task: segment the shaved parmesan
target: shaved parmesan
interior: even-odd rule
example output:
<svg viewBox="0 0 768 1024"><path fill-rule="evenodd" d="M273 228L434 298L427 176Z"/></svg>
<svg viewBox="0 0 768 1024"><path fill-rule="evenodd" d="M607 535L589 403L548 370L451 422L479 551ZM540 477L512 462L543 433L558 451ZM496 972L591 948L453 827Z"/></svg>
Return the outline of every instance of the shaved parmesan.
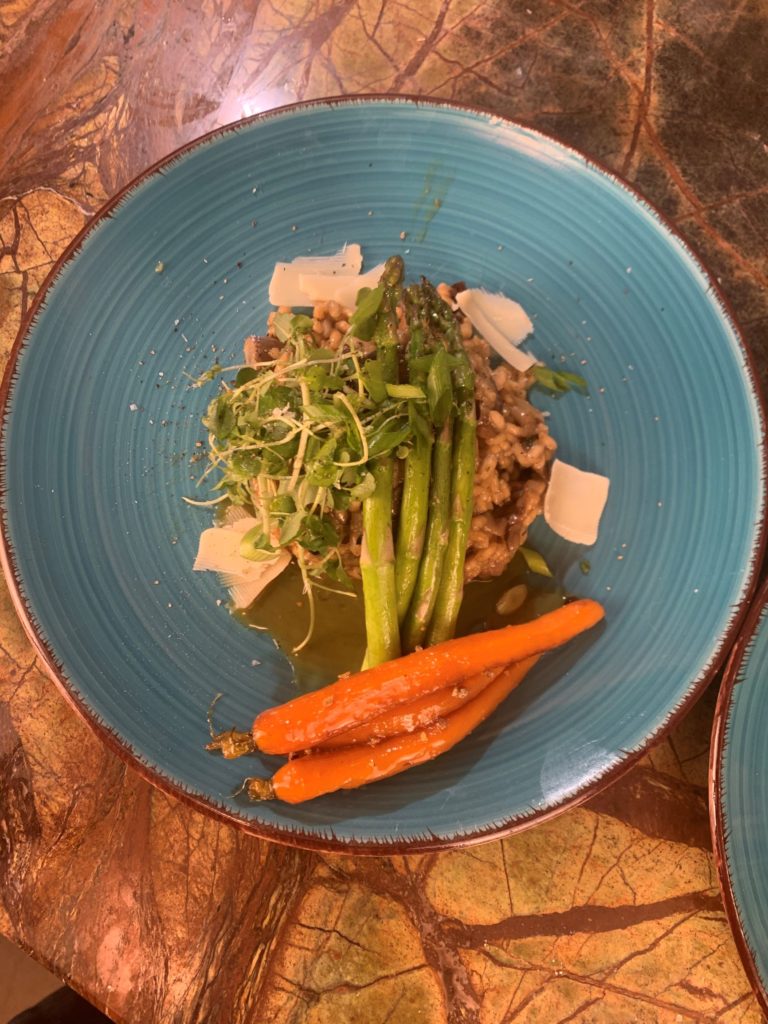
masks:
<svg viewBox="0 0 768 1024"><path fill-rule="evenodd" d="M597 539L600 519L607 500L610 481L605 476L581 470L560 460L555 460L552 465L550 478L545 497L543 513L546 522L552 530L567 540L577 544L592 545Z"/></svg>
<svg viewBox="0 0 768 1024"><path fill-rule="evenodd" d="M274 558L266 561L254 561L244 558L239 552L240 543L245 533L252 528L260 525L260 520L244 515L236 518L232 517L225 525L206 529L200 536L198 550L193 569L199 571L214 571L218 573L224 586L229 588L235 608L245 608L261 593L263 589L283 571L290 561L290 554L286 551L279 551Z"/></svg>
<svg viewBox="0 0 768 1024"><path fill-rule="evenodd" d="M357 278L350 277L339 281L333 298L342 306L354 310L359 290L364 287L373 289L379 284L385 265L381 263Z"/></svg>
<svg viewBox="0 0 768 1024"><path fill-rule="evenodd" d="M323 257L300 257L289 263L276 263L269 289L269 300L272 305L278 306L301 307L311 305L311 300L301 288L299 279L302 274L336 277L359 275L362 265L362 252L359 244L354 243L345 246L335 255Z"/></svg>
<svg viewBox="0 0 768 1024"><path fill-rule="evenodd" d="M319 301L328 301L334 298L334 293L339 283L338 276L326 274L303 274L299 275L299 286L302 294L310 300L310 304ZM355 276L350 279L355 282L359 280L359 276Z"/></svg>
<svg viewBox="0 0 768 1024"><path fill-rule="evenodd" d="M501 293L491 293L481 289L465 289L457 294L457 304L472 319L472 310L480 310L484 317L493 324L508 341L517 346L534 330L532 321L520 304Z"/></svg>
<svg viewBox="0 0 768 1024"><path fill-rule="evenodd" d="M358 293L361 288L373 288L377 286L384 269L384 264L380 264L363 274L355 276L348 275L341 276L310 274L301 274L299 280L301 289L310 299L312 303L316 301L335 301L349 309L355 308Z"/></svg>
<svg viewBox="0 0 768 1024"><path fill-rule="evenodd" d="M337 254L329 256L312 256L298 257L290 263L301 272L308 273L322 273L342 276L360 274L363 260L361 246L356 243L346 244Z"/></svg>
<svg viewBox="0 0 768 1024"><path fill-rule="evenodd" d="M221 517L220 525L225 526L230 526L244 519L248 519L252 525L255 522L243 506L230 504L226 509ZM247 533L247 530L242 531Z"/></svg>
<svg viewBox="0 0 768 1024"><path fill-rule="evenodd" d="M261 573L258 578L245 577L240 575L219 574L219 578L224 586L228 588L235 609L246 609L279 574L286 568L290 561L290 555L285 551L281 551L275 560L267 562L257 563L261 568Z"/></svg>
<svg viewBox="0 0 768 1024"><path fill-rule="evenodd" d="M529 370L538 360L517 347L533 330L533 324L520 304L499 293L490 293L480 289L465 289L457 294L456 299L458 306L484 339L509 365L522 372Z"/></svg>

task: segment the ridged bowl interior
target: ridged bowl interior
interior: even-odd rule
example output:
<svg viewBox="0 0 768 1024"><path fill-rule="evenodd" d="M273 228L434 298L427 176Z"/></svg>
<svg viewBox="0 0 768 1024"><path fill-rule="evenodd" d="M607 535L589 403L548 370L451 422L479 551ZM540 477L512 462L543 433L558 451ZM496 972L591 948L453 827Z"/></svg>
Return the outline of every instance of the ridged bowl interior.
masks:
<svg viewBox="0 0 768 1024"><path fill-rule="evenodd" d="M109 741L155 782L262 835L300 844L359 849L471 842L532 823L597 788L649 744L698 693L722 654L749 592L762 539L764 478L761 411L746 352L706 273L684 245L637 195L582 156L540 134L495 117L446 105L370 98L289 108L208 137L144 176L96 220L50 283L9 369L2 453L3 523L7 569L21 612L70 698ZM275 260L334 252L348 240L362 243L368 267L396 251L405 255L409 276L476 284L514 296L535 319L532 351L544 361L585 375L590 396L541 397L563 459L611 477L611 491L598 542L591 550L564 543L540 523L531 535L569 591L605 602L605 626L546 659L486 725L444 758L383 783L298 806L252 805L233 793L244 773L261 774L278 762L253 757L245 765L205 754L206 711L215 692L225 693L216 711L222 724L247 724L258 711L294 694L289 666L267 636L245 628L217 600L224 596L213 575L191 572L197 537L212 515L184 505L200 469L190 459L205 436L199 420L213 391L188 386L213 360L238 362L243 336L263 329L268 310L267 286Z"/></svg>

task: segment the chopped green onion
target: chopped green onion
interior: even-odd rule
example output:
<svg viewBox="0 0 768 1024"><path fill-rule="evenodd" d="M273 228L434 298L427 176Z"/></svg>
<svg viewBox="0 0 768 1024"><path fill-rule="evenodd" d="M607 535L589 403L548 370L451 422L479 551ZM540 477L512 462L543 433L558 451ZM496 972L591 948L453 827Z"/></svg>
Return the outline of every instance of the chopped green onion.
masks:
<svg viewBox="0 0 768 1024"><path fill-rule="evenodd" d="M545 366L537 365L533 367L533 375L537 384L555 393L565 393L575 387L584 393L589 389L585 378L569 371L557 370Z"/></svg>
<svg viewBox="0 0 768 1024"><path fill-rule="evenodd" d="M336 360L338 356L334 350L326 348L315 348L317 349L312 349L311 358L307 360L310 365L314 363Z"/></svg>
<svg viewBox="0 0 768 1024"><path fill-rule="evenodd" d="M280 494L271 499L269 511L273 515L289 515L296 511L295 501L292 496L288 494Z"/></svg>
<svg viewBox="0 0 768 1024"><path fill-rule="evenodd" d="M291 330L294 335L306 334L312 330L313 322L312 318L305 314L296 314L291 317Z"/></svg>
<svg viewBox="0 0 768 1024"><path fill-rule="evenodd" d="M265 534L260 526L256 526L245 533L240 542L239 547L239 552L242 557L254 561L265 561L275 558L275 552L271 547Z"/></svg>
<svg viewBox="0 0 768 1024"><path fill-rule="evenodd" d="M202 421L207 428L217 440L224 440L230 435L235 426L235 416L226 394L223 394L210 403L207 414Z"/></svg>
<svg viewBox="0 0 768 1024"><path fill-rule="evenodd" d="M372 359L367 362L360 375L364 386L372 401L378 404L384 402L387 396L387 392L382 373L382 368L378 359Z"/></svg>
<svg viewBox="0 0 768 1024"><path fill-rule="evenodd" d="M254 367L246 366L240 369L237 374L235 380L235 387L239 388L250 382L258 377L258 372Z"/></svg>
<svg viewBox="0 0 768 1024"><path fill-rule="evenodd" d="M522 546L518 549L525 562L528 570L533 573L551 578L553 575L542 555L533 549L528 547Z"/></svg>
<svg viewBox="0 0 768 1024"><path fill-rule="evenodd" d="M350 334L363 340L369 340L372 336L375 324L375 319L383 300L384 290L382 284L373 289L360 289L357 298L356 308L349 322L349 328Z"/></svg>
<svg viewBox="0 0 768 1024"><path fill-rule="evenodd" d="M518 584L506 590L496 602L496 610L499 615L507 616L513 614L521 608L528 596L528 587L524 584Z"/></svg>
<svg viewBox="0 0 768 1024"><path fill-rule="evenodd" d="M338 534L330 521L314 514L305 514L303 526L297 538L299 544L304 548L314 554L321 555L326 555L330 549L336 547L339 542Z"/></svg>
<svg viewBox="0 0 768 1024"><path fill-rule="evenodd" d="M385 388L389 397L396 399L410 399L423 400L427 397L424 392L420 387L409 384L394 384L386 383Z"/></svg>
<svg viewBox="0 0 768 1024"><path fill-rule="evenodd" d="M272 327L278 340L282 343L288 342L292 335L292 323L293 315L289 313L276 313L272 321Z"/></svg>
<svg viewBox="0 0 768 1024"><path fill-rule="evenodd" d="M361 481L350 489L349 493L354 499L361 500L366 498L374 493L376 486L375 478L370 472L366 472Z"/></svg>
<svg viewBox="0 0 768 1024"><path fill-rule="evenodd" d="M280 545L285 546L293 541L298 535L300 531L306 514L304 510L301 509L291 514L284 522L280 534Z"/></svg>

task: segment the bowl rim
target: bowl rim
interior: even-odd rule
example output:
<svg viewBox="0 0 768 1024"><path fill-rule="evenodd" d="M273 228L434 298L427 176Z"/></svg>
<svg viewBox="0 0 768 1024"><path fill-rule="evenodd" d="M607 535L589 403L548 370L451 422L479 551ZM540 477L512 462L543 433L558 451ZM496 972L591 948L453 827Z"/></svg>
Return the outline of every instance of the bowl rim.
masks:
<svg viewBox="0 0 768 1024"><path fill-rule="evenodd" d="M729 831L723 789L726 750L729 744L728 724L741 671L749 655L749 649L760 628L761 620L768 609L768 580L766 578L755 598L727 660L716 705L711 734L710 753L708 776L710 831L720 890L727 918L744 968L763 1014L768 1018L768 984L759 972L755 955L744 925L733 885L726 845L726 836Z"/></svg>
<svg viewBox="0 0 768 1024"><path fill-rule="evenodd" d="M345 839L296 828L284 828L240 816L189 790L165 773L146 764L130 744L100 718L73 689L53 649L48 645L21 591L21 580L8 530L6 514L0 515L0 561L16 614L46 670L69 705L109 749L153 786L203 813L258 838L301 849L339 853L379 855L466 848L525 831L591 799L627 772L686 715L721 668L738 635L752 601L766 545L768 522L768 452L765 445L768 410L755 360L730 304L713 273L672 221L628 181L604 164L551 133L542 131L524 121L503 116L480 106L414 94L363 93L323 97L279 106L220 126L180 146L139 172L95 212L51 267L18 329L0 385L0 496L6 496L6 432L9 419L9 405L21 353L47 295L68 263L75 258L93 231L116 210L139 186L199 147L257 123L312 110L372 104L452 111L472 115L527 132L562 149L623 189L657 220L707 281L709 292L739 344L747 372L745 382L752 391L759 416L762 469L762 511L743 596L731 610L731 619L706 668L691 684L684 698L639 748L624 752L619 762L583 786L578 792L544 808L534 808L513 819L450 837L436 836L411 840L385 838L368 840Z"/></svg>

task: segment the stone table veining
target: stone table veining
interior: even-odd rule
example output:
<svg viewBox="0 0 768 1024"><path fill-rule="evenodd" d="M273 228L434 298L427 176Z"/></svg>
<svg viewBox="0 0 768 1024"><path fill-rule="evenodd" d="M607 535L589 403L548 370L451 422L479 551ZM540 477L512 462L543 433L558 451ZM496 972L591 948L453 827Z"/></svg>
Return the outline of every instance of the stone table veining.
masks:
<svg viewBox="0 0 768 1024"><path fill-rule="evenodd" d="M0 929L119 1022L326 1024L492 1024L710 1021L750 1024L761 1019L725 920L710 847L706 796L708 748L716 686L642 762L598 797L528 832L464 851L370 859L301 852L249 838L156 791L106 750L72 711L42 670L3 590L0 596ZM40 283L61 251L99 206L138 172L181 144L221 124L297 99L370 91L426 94L480 105L558 135L620 172L660 206L708 262L733 305L764 380L768 356L768 63L768 7L760 0L420 0L201 0L8 0L0 6L0 352L3 362Z"/></svg>

